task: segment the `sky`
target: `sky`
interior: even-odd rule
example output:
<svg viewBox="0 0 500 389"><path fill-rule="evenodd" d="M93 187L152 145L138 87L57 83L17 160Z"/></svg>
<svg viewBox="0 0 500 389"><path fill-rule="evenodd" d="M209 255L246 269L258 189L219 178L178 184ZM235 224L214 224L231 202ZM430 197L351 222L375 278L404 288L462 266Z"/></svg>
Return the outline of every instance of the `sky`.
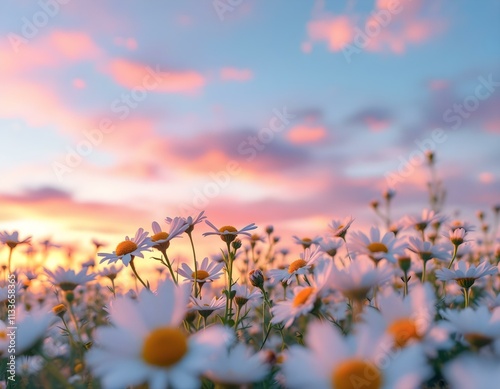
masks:
<svg viewBox="0 0 500 389"><path fill-rule="evenodd" d="M166 217L195 215L203 209L214 224L242 227L255 221L261 233L267 225L274 225L283 247L292 244L292 235L307 236L326 235L329 221L353 215L360 230L380 223L368 204L389 188L396 190L393 213L396 218L428 208L426 184L430 176L422 157L425 149L435 150L437 174L443 179L448 195L443 211L473 221L475 212L500 203L499 137L500 133L500 1L303 1L225 0L172 2L119 0L92 3L76 0L5 1L0 6L0 230L19 230L21 237L32 235L34 243L46 239L77 247L84 253L92 253L92 237L108 243L107 251L141 227L151 231L151 221L163 222ZM219 240L196 237L206 254L218 251ZM184 241L171 249L181 257L187 248ZM199 225L198 233L209 231L209 226ZM6 249L0 252L5 262Z"/></svg>

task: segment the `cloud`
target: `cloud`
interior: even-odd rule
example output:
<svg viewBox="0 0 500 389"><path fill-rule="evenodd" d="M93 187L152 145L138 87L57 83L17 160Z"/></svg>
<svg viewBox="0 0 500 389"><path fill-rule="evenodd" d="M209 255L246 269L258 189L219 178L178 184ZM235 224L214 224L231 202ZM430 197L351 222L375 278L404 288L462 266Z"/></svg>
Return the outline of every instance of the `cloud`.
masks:
<svg viewBox="0 0 500 389"><path fill-rule="evenodd" d="M329 51L336 52L348 49L349 44L358 49L373 52L391 52L397 54L403 53L410 44L417 44L427 41L443 31L446 26L446 22L427 12L427 8L421 1L403 2L398 2L382 0L376 2L375 7L369 14L347 10L342 14L332 14L322 9L316 9L306 28L308 36L308 41L302 43L302 52L309 53L312 49L312 43L326 42Z"/></svg>
<svg viewBox="0 0 500 389"><path fill-rule="evenodd" d="M393 120L392 113L388 109L380 107L366 107L361 109L349 118L348 117L347 123L353 125L363 127L367 127L370 131L374 132L378 132L384 130L390 125Z"/></svg>
<svg viewBox="0 0 500 389"><path fill-rule="evenodd" d="M220 76L221 80L230 81L238 81L242 82L251 80L253 77L253 72L249 69L240 69L229 67L225 67L220 70Z"/></svg>
<svg viewBox="0 0 500 389"><path fill-rule="evenodd" d="M150 89L156 92L190 94L196 94L201 92L206 83L206 78L198 72L189 70L185 71L164 70L158 65L151 66L144 64L123 59L112 59L106 66L106 72L120 85L131 90L138 87L147 87L154 84Z"/></svg>
<svg viewBox="0 0 500 389"><path fill-rule="evenodd" d="M299 144L308 144L317 143L326 139L328 134L328 133L324 126L316 125L317 126L305 124L303 125L299 125L292 128L287 132L286 136L288 140L292 143Z"/></svg>

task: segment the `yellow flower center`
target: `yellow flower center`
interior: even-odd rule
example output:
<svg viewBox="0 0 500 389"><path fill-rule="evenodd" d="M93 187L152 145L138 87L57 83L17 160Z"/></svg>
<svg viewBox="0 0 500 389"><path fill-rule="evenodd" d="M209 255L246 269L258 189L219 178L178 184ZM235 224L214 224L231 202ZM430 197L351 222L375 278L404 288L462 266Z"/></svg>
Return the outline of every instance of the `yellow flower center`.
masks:
<svg viewBox="0 0 500 389"><path fill-rule="evenodd" d="M188 344L187 339L183 332L177 328L167 327L162 327L154 330L147 336L144 342L142 350L142 358L149 364L161 367L169 367L180 361L188 351Z"/></svg>
<svg viewBox="0 0 500 389"><path fill-rule="evenodd" d="M62 314L66 312L67 309L66 308L64 304L58 304L52 308L53 313L56 315Z"/></svg>
<svg viewBox="0 0 500 389"><path fill-rule="evenodd" d="M302 259L298 259L290 264L288 269L288 273L291 274L297 270L307 265L307 262Z"/></svg>
<svg viewBox="0 0 500 389"><path fill-rule="evenodd" d="M388 332L393 335L395 343L397 346L402 348L406 346L408 342L412 339L421 339L414 321L408 318L402 318L397 320L390 324L388 328Z"/></svg>
<svg viewBox="0 0 500 389"><path fill-rule="evenodd" d="M7 339L7 335L6 331L1 330L0 333L0 339L5 340Z"/></svg>
<svg viewBox="0 0 500 389"><path fill-rule="evenodd" d="M349 359L339 364L334 370L332 374L332 388L337 389L356 389L360 388L367 389L378 389L382 388L383 383L381 371L373 364L359 359L352 358L354 359Z"/></svg>
<svg viewBox="0 0 500 389"><path fill-rule="evenodd" d="M483 334L477 333L469 333L464 335L464 338L473 346L479 348L486 346L492 343L494 339L487 336Z"/></svg>
<svg viewBox="0 0 500 389"><path fill-rule="evenodd" d="M137 244L132 241L129 240L125 240L117 245L115 252L117 256L121 256L132 253L134 251L138 248Z"/></svg>
<svg viewBox="0 0 500 389"><path fill-rule="evenodd" d="M237 230L235 227L231 226L224 226L220 228L219 227L219 232L223 233L226 231L231 233L229 234L220 235L221 240L222 240L227 243L230 243L236 239L236 234L232 234L237 232Z"/></svg>
<svg viewBox="0 0 500 389"><path fill-rule="evenodd" d="M315 290L315 288L311 287L306 287L299 292L298 292L293 301L293 307L297 307L304 304L311 295Z"/></svg>
<svg viewBox="0 0 500 389"><path fill-rule="evenodd" d="M196 272L192 272L192 278L198 280L198 281L203 280L204 280L209 277L209 273L207 271L203 270L199 270Z"/></svg>
<svg viewBox="0 0 500 389"><path fill-rule="evenodd" d="M383 252L387 253L388 251L388 249L386 245L380 242L371 242L367 247L369 251L373 253L378 252Z"/></svg>
<svg viewBox="0 0 500 389"><path fill-rule="evenodd" d="M168 238L169 234L166 232L161 231L161 232L158 233L153 235L151 238L151 241L156 242L160 240L163 240Z"/></svg>

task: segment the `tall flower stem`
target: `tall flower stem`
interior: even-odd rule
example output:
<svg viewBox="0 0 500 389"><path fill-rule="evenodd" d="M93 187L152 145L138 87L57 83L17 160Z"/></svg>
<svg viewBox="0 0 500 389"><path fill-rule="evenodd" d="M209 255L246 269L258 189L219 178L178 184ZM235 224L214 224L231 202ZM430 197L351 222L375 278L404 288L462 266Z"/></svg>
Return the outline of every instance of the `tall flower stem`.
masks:
<svg viewBox="0 0 500 389"><path fill-rule="evenodd" d="M198 285L197 278L198 280L197 265L197 261L196 254L191 232L186 232L190 240L190 242L193 254L194 270L195 274L194 291L194 296L197 297L198 297L199 292L198 291ZM200 291L201 293L201 289L200 287Z"/></svg>
<svg viewBox="0 0 500 389"><path fill-rule="evenodd" d="M174 272L169 259L166 252L166 249L162 249L160 250L165 259L165 261L164 263L167 267L168 268L173 280L175 284L177 284L177 280L175 276Z"/></svg>
<svg viewBox="0 0 500 389"><path fill-rule="evenodd" d="M141 283L145 288L149 290L150 289L148 285L144 282L138 274L136 270L134 262L134 258L132 258L131 262L130 260L130 265L133 272L136 277Z"/></svg>
<svg viewBox="0 0 500 389"><path fill-rule="evenodd" d="M464 306L465 308L469 307L470 299L470 288L463 288L464 298Z"/></svg>
<svg viewBox="0 0 500 389"><path fill-rule="evenodd" d="M9 275L12 274L11 271L11 261L12 257L13 247L9 247L8 265L8 271Z"/></svg>
<svg viewBox="0 0 500 389"><path fill-rule="evenodd" d="M456 258L458 249L458 246L456 245L454 245L453 254L452 253L452 258L448 266L448 269L450 269L453 263Z"/></svg>

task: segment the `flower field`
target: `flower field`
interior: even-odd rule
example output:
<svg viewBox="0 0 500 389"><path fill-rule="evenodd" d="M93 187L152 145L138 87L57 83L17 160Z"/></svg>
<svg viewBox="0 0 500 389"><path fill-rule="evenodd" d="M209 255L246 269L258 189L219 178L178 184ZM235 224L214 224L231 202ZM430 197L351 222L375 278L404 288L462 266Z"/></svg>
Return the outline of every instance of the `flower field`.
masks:
<svg viewBox="0 0 500 389"><path fill-rule="evenodd" d="M370 205L385 226L357 230L355 215L332 220L326 234L293 237L301 253L296 257L289 256L290 248L280 246L280 238L272 226L217 226L204 212L186 217L175 217L153 222L150 230L139 227L133 237L126 237L110 252L98 252L99 270L93 260L72 268L34 268L16 267L17 258L22 255L20 247L31 245L31 238L19 233L3 231L0 238L8 254L1 285L0 353L2 386L21 388L153 388L335 388L340 389L491 388L500 377L500 282L498 271L500 253L496 236L500 207L493 207L490 213L479 212L475 221L457 219L439 211L443 191L431 196L429 207L416 215L404 215L398 220L391 220L391 203L396 193L390 189ZM170 248L182 238L189 240L193 258L181 264L169 256ZM145 262L154 260L166 271L154 285L141 274ZM213 244L213 253L200 253L195 243L203 239ZM119 282L126 271L133 275L136 286ZM428 164L433 165L433 153L428 153Z"/></svg>

